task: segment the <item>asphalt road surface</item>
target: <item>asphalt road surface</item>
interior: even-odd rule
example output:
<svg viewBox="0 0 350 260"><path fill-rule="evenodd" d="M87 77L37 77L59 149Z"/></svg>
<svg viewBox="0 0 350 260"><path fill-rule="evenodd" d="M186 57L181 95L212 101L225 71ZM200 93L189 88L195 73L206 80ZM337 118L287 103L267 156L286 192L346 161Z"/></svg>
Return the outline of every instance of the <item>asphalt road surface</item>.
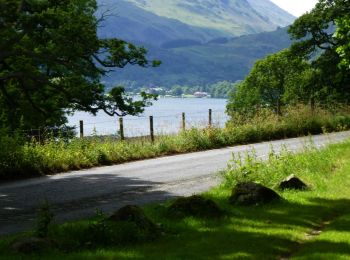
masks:
<svg viewBox="0 0 350 260"><path fill-rule="evenodd" d="M0 184L0 236L29 229L34 225L38 207L46 200L51 204L55 215L55 220L59 222L84 218L93 216L97 209L109 213L127 204L142 204L161 201L178 196L186 196L206 191L220 182L220 176L219 171L226 168L228 162L232 157L232 153L238 154L254 149L258 157L266 158L272 146L277 153L283 146L292 151L300 151L312 141L315 146L321 147L331 143L340 142L350 137L350 131L338 133L301 138L297 138L239 146L160 158L128 163L112 166L102 167L21 181L5 184Z"/></svg>

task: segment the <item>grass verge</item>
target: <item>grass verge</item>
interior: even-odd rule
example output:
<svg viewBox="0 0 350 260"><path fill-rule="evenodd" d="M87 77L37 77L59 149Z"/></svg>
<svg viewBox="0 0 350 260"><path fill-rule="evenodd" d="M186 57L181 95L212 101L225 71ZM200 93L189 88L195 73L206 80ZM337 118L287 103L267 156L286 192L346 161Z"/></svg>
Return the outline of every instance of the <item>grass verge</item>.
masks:
<svg viewBox="0 0 350 260"><path fill-rule="evenodd" d="M350 259L350 231L349 227L350 213L350 177L350 141L342 144L332 145L321 151L312 149L296 155L285 151L280 156L271 152L268 162L262 162L251 153L244 162L239 158L234 158L225 174L225 180L222 185L204 194L205 197L214 200L227 213L221 219L207 219L192 217L177 219L169 218L165 213L169 203L145 206L146 214L156 223L162 223L165 234L156 240L139 239L116 241L115 244L79 246L76 243L85 239L86 230L90 230L89 234L94 236L97 242L98 238L88 227L99 225L98 219L65 224L51 228L49 236L66 245L65 250L48 250L38 255L26 256L33 259L40 257L46 259L209 259ZM238 182L252 180L273 188L283 179L291 173L295 174L309 185L310 189L306 191L278 191L284 200L267 205L248 207L231 206L228 201L232 187ZM8 248L9 240L0 240L0 257L7 259L19 259L24 256L13 254ZM120 238L127 234L138 235L134 232L125 232L131 227L109 226L102 234L110 233Z"/></svg>
<svg viewBox="0 0 350 260"><path fill-rule="evenodd" d="M152 158L168 155L191 152L224 147L232 145L241 144L313 134L317 134L325 132L340 131L350 129L350 114L344 112L336 114L320 109L311 112L308 107L296 107L292 109L286 110L283 117L278 117L272 113L259 114L248 121L242 122L233 120L229 122L227 127L223 129L213 127L204 129L190 129L171 136L159 136L153 144L147 140L138 139L133 141L118 141L110 138L94 138L66 140L48 140L44 143L32 142L22 142L21 139L0 134L0 180L9 180L28 177L106 165L122 163L136 160Z"/></svg>

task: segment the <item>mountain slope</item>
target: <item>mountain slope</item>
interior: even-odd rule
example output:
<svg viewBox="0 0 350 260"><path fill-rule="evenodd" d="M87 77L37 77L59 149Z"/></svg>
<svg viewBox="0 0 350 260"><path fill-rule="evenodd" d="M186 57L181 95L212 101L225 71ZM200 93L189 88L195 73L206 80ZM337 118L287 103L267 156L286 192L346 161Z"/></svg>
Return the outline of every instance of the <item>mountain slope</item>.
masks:
<svg viewBox="0 0 350 260"><path fill-rule="evenodd" d="M203 28L193 26L183 23L179 20L162 17L138 7L131 3L121 0L120 0L116 6L115 0L99 0L101 14L107 10L108 17L103 21L99 30L99 36L110 38L115 37L134 42L140 42L156 46L160 46L166 42L181 39L189 39L201 42L205 42L218 37L226 36L226 33L215 29Z"/></svg>
<svg viewBox="0 0 350 260"><path fill-rule="evenodd" d="M247 0L250 5L260 14L268 18L270 22L278 26L284 27L290 25L295 19L295 17L289 13L279 7L270 1L264 0Z"/></svg>
<svg viewBox="0 0 350 260"><path fill-rule="evenodd" d="M99 5L102 6L101 10L108 10L111 15L103 22L103 26L100 31L100 35L106 37L119 37L131 41L142 42L156 46L160 46L169 41L178 40L190 40L204 43L215 38L224 37L231 37L267 31L272 31L279 27L288 26L294 19L294 17L281 9L268 0L117 0L98 0Z"/></svg>
<svg viewBox="0 0 350 260"><path fill-rule="evenodd" d="M156 85L168 87L176 84L193 86L196 85L204 85L225 80L234 81L243 79L248 73L255 61L269 54L277 52L290 46L291 41L287 33L287 28L282 28L272 32L267 32L233 38L215 42L184 47L167 49L151 46L147 46L150 58L156 58L162 60L162 65L158 68L141 68L133 66L129 66L110 75L106 80L113 85L127 82L131 82L139 86L149 86Z"/></svg>
<svg viewBox="0 0 350 260"><path fill-rule="evenodd" d="M244 78L256 60L266 55L290 46L290 41L285 29L272 30L287 25L293 21L294 17L281 9L268 0L97 0L101 6L100 11L107 10L109 14L103 22L99 32L100 36L107 37L117 37L145 47L149 50L148 58L162 60L162 65L158 68L148 68L128 67L118 71L105 79L110 85L126 82L132 82L138 86L152 85L171 86L175 84L188 85L201 85L224 80L236 81Z"/></svg>
<svg viewBox="0 0 350 260"><path fill-rule="evenodd" d="M231 36L236 36L251 33L274 30L278 26L288 26L295 18L281 9L268 0L147 0L127 0L128 2L133 3L137 6L143 9L156 14L160 16L175 19L192 26L215 29L222 31Z"/></svg>

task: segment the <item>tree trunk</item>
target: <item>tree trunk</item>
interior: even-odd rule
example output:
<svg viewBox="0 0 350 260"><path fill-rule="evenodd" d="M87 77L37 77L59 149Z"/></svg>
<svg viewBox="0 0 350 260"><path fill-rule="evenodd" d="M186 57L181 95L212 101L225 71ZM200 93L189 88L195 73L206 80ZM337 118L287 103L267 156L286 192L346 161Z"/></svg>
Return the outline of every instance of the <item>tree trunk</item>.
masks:
<svg viewBox="0 0 350 260"><path fill-rule="evenodd" d="M281 116L282 115L281 110L281 103L279 99L278 98L276 105L276 112L278 116Z"/></svg>
<svg viewBox="0 0 350 260"><path fill-rule="evenodd" d="M312 114L314 113L315 109L315 98L312 96L310 99L310 106Z"/></svg>

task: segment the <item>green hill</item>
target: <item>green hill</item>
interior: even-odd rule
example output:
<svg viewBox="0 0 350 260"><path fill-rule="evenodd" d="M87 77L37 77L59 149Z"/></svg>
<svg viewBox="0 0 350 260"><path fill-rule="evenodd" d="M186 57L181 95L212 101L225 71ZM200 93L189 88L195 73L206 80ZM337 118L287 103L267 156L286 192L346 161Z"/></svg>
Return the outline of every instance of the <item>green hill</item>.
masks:
<svg viewBox="0 0 350 260"><path fill-rule="evenodd" d="M116 37L132 42L141 42L149 45L160 46L165 43L173 40L186 39L202 42L206 42L214 38L227 36L226 33L218 30L193 26L184 23L178 20L159 16L153 13L138 7L131 3L121 0L119 0L117 6L113 0L100 0L100 12L104 12L107 11L107 17L101 24L99 31L99 35L107 38Z"/></svg>
<svg viewBox="0 0 350 260"><path fill-rule="evenodd" d="M150 85L171 86L176 84L185 85L200 85L213 83L225 80L234 81L243 79L247 74L255 61L269 54L274 53L288 47L292 43L287 33L287 28L281 28L272 32L267 32L228 39L221 38L218 42L224 42L218 44L215 40L211 43L201 44L177 48L166 49L152 46L146 46L149 50L150 58L156 58L162 60L163 64L157 68L142 68L131 66L127 67L112 74L106 80L113 84L130 81L136 83L136 85Z"/></svg>
<svg viewBox="0 0 350 260"><path fill-rule="evenodd" d="M289 25L296 18L278 7L268 0L146 0L98 0L101 12L107 11L108 15L100 29L100 35L106 37L117 37L132 41L142 42L153 45L158 46L170 41L183 40L192 40L204 43L216 38L223 37L232 37L267 31L272 31L279 27L283 27Z"/></svg>
<svg viewBox="0 0 350 260"><path fill-rule="evenodd" d="M99 0L101 14L107 10L107 15L99 30L99 35L105 37L117 37L145 47L149 50L149 57L163 61L161 67L144 69L135 67L128 67L111 74L105 79L107 83L112 85L120 83L131 82L138 86L151 85L171 86L175 84L202 85L225 80L236 81L244 78L254 62L268 54L278 51L289 46L290 41L285 29L275 29L290 24L295 18L281 9L268 0L117 0Z"/></svg>
<svg viewBox="0 0 350 260"><path fill-rule="evenodd" d="M208 28L225 32L227 35L234 36L264 31L273 30L278 26L285 26L290 24L294 17L276 6L267 0L180 0L126 0L141 8L160 16L178 20L186 24L202 28ZM271 10L268 12L265 10Z"/></svg>

